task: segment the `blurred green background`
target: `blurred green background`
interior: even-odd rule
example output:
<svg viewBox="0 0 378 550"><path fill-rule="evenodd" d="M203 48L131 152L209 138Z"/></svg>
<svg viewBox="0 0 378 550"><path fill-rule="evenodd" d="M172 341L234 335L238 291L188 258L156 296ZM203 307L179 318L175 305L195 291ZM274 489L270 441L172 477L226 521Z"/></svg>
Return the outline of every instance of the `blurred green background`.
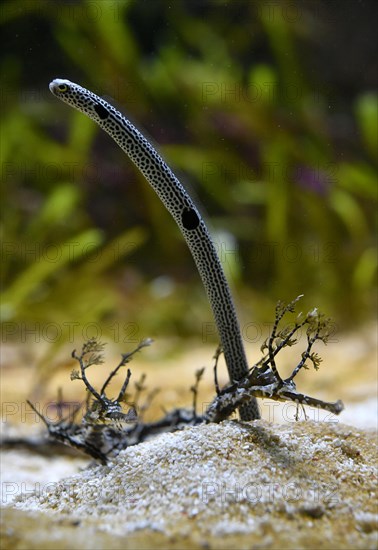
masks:
<svg viewBox="0 0 378 550"><path fill-rule="evenodd" d="M2 290L1 312L3 342L47 342L46 361L67 341L80 346L84 338L101 333L103 339L125 346L143 337L173 338L179 347L182 337L217 342L215 332L208 329L213 319L196 269L178 228L152 190L119 148L92 122L51 96L47 86L54 77L68 78L111 100L153 140L171 167L196 196L218 240L219 251L231 283L243 327L273 319L274 302L305 294L303 309L317 306L334 317L339 329L357 329L375 315L377 164L377 3L373 1L282 1L110 0L61 2L28 0L12 0L1 4L1 29L3 44L0 56L2 80L1 188Z"/></svg>

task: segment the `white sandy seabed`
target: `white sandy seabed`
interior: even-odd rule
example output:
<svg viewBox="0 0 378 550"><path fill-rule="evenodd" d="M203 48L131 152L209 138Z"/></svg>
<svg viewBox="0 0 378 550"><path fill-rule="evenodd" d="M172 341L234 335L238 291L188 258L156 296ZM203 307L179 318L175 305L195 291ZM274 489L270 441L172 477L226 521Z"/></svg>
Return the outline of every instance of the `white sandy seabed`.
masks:
<svg viewBox="0 0 378 550"><path fill-rule="evenodd" d="M376 548L378 520L377 510L376 441L374 433L336 423L301 422L278 425L261 420L250 423L232 421L189 428L157 438L126 450L106 466L95 464L79 473L19 499L12 505L22 510L64 514L74 519L95 522L96 528L121 536L143 529L153 530L172 536L191 536L197 532L199 536L222 537L238 534L254 535L250 542L279 538L282 542L295 531L303 535L302 547L308 547L320 540L338 541L342 548Z"/></svg>

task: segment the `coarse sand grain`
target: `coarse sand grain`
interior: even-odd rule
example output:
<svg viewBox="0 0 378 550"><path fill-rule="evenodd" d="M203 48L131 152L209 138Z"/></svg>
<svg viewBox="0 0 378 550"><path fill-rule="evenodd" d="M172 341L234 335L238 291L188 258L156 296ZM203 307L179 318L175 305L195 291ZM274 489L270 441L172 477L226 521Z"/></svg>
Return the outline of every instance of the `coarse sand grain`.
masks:
<svg viewBox="0 0 378 550"><path fill-rule="evenodd" d="M13 505L18 510L77 522L78 530L93 529L103 536L106 532L115 540L142 532L162 535L174 545L176 540L187 541L186 547L209 547L226 548L228 544L238 544L237 548L376 548L378 523L376 492L377 488L376 463L376 434L334 422L297 422L279 425L260 420L251 423L231 421L188 428L174 433L169 433L125 450L106 466L96 464L75 475L30 495L20 497ZM77 542L76 548L91 548L87 538L88 546Z"/></svg>

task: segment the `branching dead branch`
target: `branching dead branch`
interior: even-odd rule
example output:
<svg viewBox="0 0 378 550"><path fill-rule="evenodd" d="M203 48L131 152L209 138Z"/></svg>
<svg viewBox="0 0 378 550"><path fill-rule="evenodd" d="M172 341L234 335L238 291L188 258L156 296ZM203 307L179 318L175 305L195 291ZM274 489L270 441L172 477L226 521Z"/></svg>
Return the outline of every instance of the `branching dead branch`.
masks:
<svg viewBox="0 0 378 550"><path fill-rule="evenodd" d="M276 318L271 335L262 347L261 351L268 350L260 361L253 366L249 373L244 379L225 388L217 395L206 411L205 418L208 422L219 422L226 419L241 405L248 402L253 397L265 397L278 401L292 401L298 404L311 406L323 409L338 415L344 407L340 400L334 403L324 401L299 393L294 382L294 378L302 368L308 368L306 364L308 358L317 371L322 358L312 350L314 343L319 340L326 344L329 338L331 320L322 314L315 308L304 317L301 312L297 317L293 330L286 327L279 330L279 324L286 313L294 311L296 303L303 296L299 296L287 305L282 302L278 303L276 309ZM292 374L284 381L279 374L275 359L278 352L285 347L294 345L297 341L292 336L307 324L306 334L307 338L307 348L302 354L301 360L293 370Z"/></svg>
<svg viewBox="0 0 378 550"><path fill-rule="evenodd" d="M100 391L96 390L87 378L87 370L94 365L102 365L104 344L94 339L87 341L78 355L75 350L72 355L79 364L80 370L74 370L71 374L71 380L82 380L87 390L87 397L84 407L84 413L80 422L74 422L81 406L74 408L68 417L62 418L62 396L59 392L57 404L59 421L53 424L43 417L29 401L28 403L45 424L52 439L60 441L81 450L104 463L121 450L164 432L176 430L188 425L213 422L220 422L226 419L242 405L247 403L255 397L272 399L278 401L291 401L302 407L306 405L323 409L337 415L344 409L342 401L328 402L297 392L294 379L302 368L308 369L307 361L317 370L322 360L313 349L315 342L322 341L325 345L330 337L331 321L315 308L306 315L300 313L296 318L293 326L280 326L285 315L294 312L297 303L302 296L287 304L281 302L277 303L275 320L271 334L261 348L263 356L250 370L244 379L220 389L217 374L218 361L222 351L219 346L214 356L214 382L216 395L203 415L198 414L197 409L199 385L204 373L204 368L196 371L194 384L190 389L193 395L192 409L176 409L165 413L164 417L155 422L145 423L143 418L158 390L154 389L148 393L146 399L141 404L141 396L146 390L144 374L135 384L134 394L126 394L132 373L129 368L116 399L110 399L106 394L110 383L123 367L127 365L138 351L151 344L151 339L142 340L134 351L123 354L119 363L110 373L105 380ZM288 378L284 379L280 376L276 359L278 354L283 348L297 344L296 336L302 327L306 327L307 346L299 361ZM129 405L128 411L124 412L125 405ZM139 413L137 417L136 406Z"/></svg>

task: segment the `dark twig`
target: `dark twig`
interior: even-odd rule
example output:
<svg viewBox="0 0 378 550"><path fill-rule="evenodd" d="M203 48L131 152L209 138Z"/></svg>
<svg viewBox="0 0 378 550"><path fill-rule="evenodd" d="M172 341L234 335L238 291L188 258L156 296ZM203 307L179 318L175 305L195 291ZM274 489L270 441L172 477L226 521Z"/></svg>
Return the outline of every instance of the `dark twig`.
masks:
<svg viewBox="0 0 378 550"><path fill-rule="evenodd" d="M293 330L285 329L278 331L279 323L286 312L293 312L296 303L300 297L286 305L279 302L276 309L276 319L273 327L272 334L267 343L262 346L262 351L268 347L268 353L250 369L248 376L219 392L205 413L206 421L219 422L227 418L241 405L247 403L251 397L268 397L274 400L283 401L293 401L299 404L323 408L337 415L344 409L341 400L334 403L326 402L298 393L294 382L294 378L302 367L306 368L305 360L310 359L316 370L322 360L317 354L312 352L312 347L316 340L322 340L325 344L328 339L329 324L330 320L325 318L315 309L308 313L304 320L298 321L302 316L300 314ZM296 342L292 339L296 331L307 323L307 347L301 360L288 379L284 380L279 375L274 357L277 353L277 349ZM277 339L281 337L281 342L277 345Z"/></svg>
<svg viewBox="0 0 378 550"><path fill-rule="evenodd" d="M128 369L126 378L124 382L117 398L116 401L121 402L124 400L125 396L126 390L128 386L131 375L131 373L130 369Z"/></svg>
<svg viewBox="0 0 378 550"><path fill-rule="evenodd" d="M46 426L48 429L50 425L50 424L48 421L36 408L29 400L26 401L28 404L37 415L42 421Z"/></svg>
<svg viewBox="0 0 378 550"><path fill-rule="evenodd" d="M268 353L270 366L277 379L282 382L276 366L273 346L276 335L277 328L280 321L285 311L279 312L280 305L281 303L279 302L276 307L276 316L275 321L268 343Z"/></svg>
<svg viewBox="0 0 378 550"><path fill-rule="evenodd" d="M84 358L87 353L92 350L86 349L90 346L83 346L82 354L77 355L75 349L72 353L72 357L77 360L80 366L80 371L81 375L78 375L77 371L73 371L71 375L71 379L81 379L84 383L87 389L99 402L105 404L101 396L93 387L88 380L86 376L85 370L93 364L99 364L99 356L91 356L89 360L85 362ZM92 344L93 340L88 343ZM97 363L94 362L97 361Z"/></svg>
<svg viewBox="0 0 378 550"><path fill-rule="evenodd" d="M280 376L275 362L275 355L279 352L275 350L274 345L277 349L277 344L274 343L277 337L277 332L278 326L280 322L284 315L288 312L293 312L297 301L303 297L303 295L298 296L298 297L288 304L284 304L284 302L278 301L276 308L276 316L275 321L270 338L268 344L268 351L270 367L274 374L276 378L279 382L284 383ZM287 342L289 341L287 338Z"/></svg>
<svg viewBox="0 0 378 550"><path fill-rule="evenodd" d="M60 387L59 386L58 391L56 406L58 416L58 420L61 421L62 421L63 417L63 401L62 388Z"/></svg>
<svg viewBox="0 0 378 550"><path fill-rule="evenodd" d="M215 389L218 396L220 392L220 387L219 387L217 371L218 367L218 361L220 356L223 351L221 346L218 346L215 353L213 357L215 361L213 369L214 375L214 381Z"/></svg>
<svg viewBox="0 0 378 550"><path fill-rule="evenodd" d="M120 362L113 371L111 371L104 383L101 389L101 395L105 395L105 391L112 379L118 372L118 370L128 362L125 357L125 355L122 355L122 359Z"/></svg>
<svg viewBox="0 0 378 550"><path fill-rule="evenodd" d="M321 340L326 344L328 337L327 331L326 331L328 319L324 319L316 308L308 314L306 318L306 322L309 323L309 327L307 331L307 340L308 344L306 349L302 354L302 359L295 368L289 378L287 378L286 382L292 381L301 368L306 368L306 360L310 358L316 370L318 369L321 359L317 354L311 353L312 347L317 340ZM324 331L323 335L320 334Z"/></svg>
<svg viewBox="0 0 378 550"><path fill-rule="evenodd" d="M192 406L193 412L193 417L197 419L197 407L198 389L199 383L204 373L205 369L206 368L202 368L197 370L195 374L195 379L196 377L195 384L189 389L192 391L193 395L193 402Z"/></svg>
<svg viewBox="0 0 378 550"><path fill-rule="evenodd" d="M112 379L117 373L120 368L130 362L134 355L138 352L143 348L148 346L152 343L152 339L148 338L141 341L135 350L131 352L122 354L122 358L120 362L117 366L109 375L105 381L102 387L101 391L101 395L103 395L108 385ZM124 392L127 389L125 388ZM130 376L127 377L130 378ZM127 388L127 383L126 386Z"/></svg>

